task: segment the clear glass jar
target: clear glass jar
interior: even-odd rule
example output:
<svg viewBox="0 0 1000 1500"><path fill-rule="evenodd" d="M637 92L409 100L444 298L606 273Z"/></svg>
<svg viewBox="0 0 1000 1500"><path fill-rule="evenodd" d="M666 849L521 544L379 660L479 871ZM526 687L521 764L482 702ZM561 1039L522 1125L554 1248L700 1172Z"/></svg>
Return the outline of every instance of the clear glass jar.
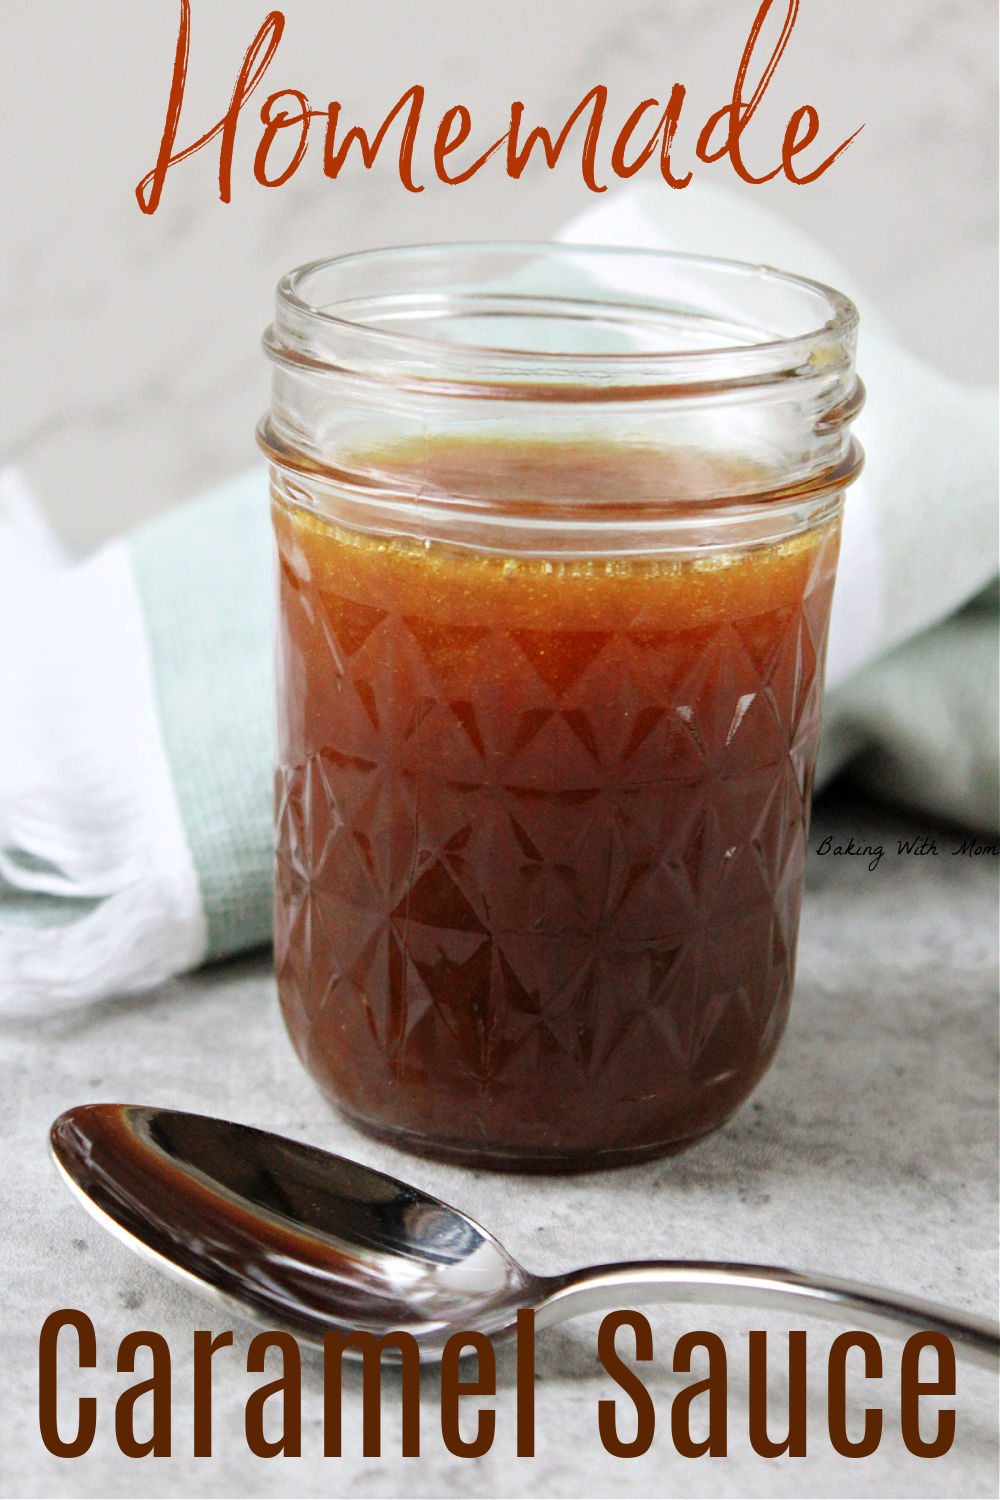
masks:
<svg viewBox="0 0 1000 1500"><path fill-rule="evenodd" d="M790 1004L827 629L843 496L862 459L848 427L862 400L853 365L857 311L839 292L763 268L687 256L551 245L453 245L379 251L311 264L282 280L266 347L273 363L273 405L258 434L270 464L279 568L276 967L284 1019L301 1058L339 1109L362 1128L423 1153L499 1168L565 1170L628 1162L673 1151L720 1125L760 1079L779 1042Z"/></svg>

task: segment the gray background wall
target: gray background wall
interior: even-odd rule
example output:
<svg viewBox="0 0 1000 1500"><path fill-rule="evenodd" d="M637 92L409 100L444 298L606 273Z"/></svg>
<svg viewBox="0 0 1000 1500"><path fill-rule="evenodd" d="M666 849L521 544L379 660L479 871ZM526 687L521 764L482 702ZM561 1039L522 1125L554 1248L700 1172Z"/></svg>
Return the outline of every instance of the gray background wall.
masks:
<svg viewBox="0 0 1000 1500"><path fill-rule="evenodd" d="M578 144L554 173L535 167L513 183L492 162L462 188L432 183L418 197L405 192L396 177L390 136L385 165L367 173L354 164L334 183L322 177L318 135L293 180L276 191L252 183L249 164L259 131L254 102L241 124L231 205L218 202L212 147L172 170L157 214L140 214L132 190L157 156L178 22L177 0L40 0L31 4L0 3L0 92L3 131L0 332L2 363L0 458L23 465L64 538L77 550L253 461L252 426L267 401L267 377L258 342L279 273L314 256L370 245L457 238L545 236L594 200L581 181ZM994 378L996 340L996 22L994 0L802 0L798 23L768 96L772 122L808 100L821 111L822 136L835 145L862 121L867 128L843 159L811 188L776 184L750 190L826 241L884 307L911 346L961 378ZM339 98L345 120L375 126L406 86L425 84L429 120L457 101L472 109L475 142L502 132L512 98L525 100L527 120L557 124L596 81L609 85L609 122L648 95L665 100L675 79L688 87L677 156L690 162L695 129L726 98L758 0L350 0L285 0L286 32L260 95L288 85L304 90L315 107ZM191 70L179 137L187 142L223 113L244 51L267 10L264 0L193 0ZM698 171L735 184L726 164Z"/></svg>

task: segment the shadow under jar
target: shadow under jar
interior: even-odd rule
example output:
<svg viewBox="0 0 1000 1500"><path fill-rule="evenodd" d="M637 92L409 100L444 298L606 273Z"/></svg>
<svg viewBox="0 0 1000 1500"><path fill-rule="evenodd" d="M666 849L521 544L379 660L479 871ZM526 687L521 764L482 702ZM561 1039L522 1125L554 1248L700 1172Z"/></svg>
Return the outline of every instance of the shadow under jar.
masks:
<svg viewBox="0 0 1000 1500"><path fill-rule="evenodd" d="M719 1126L749 1093L771 1060L786 1021L792 985L825 650L844 490L861 463L848 427L862 400L853 367L857 314L847 298L815 283L735 262L587 247L462 244L379 251L310 264L282 280L266 347L274 365L272 407L258 434L270 467L279 570L276 965L283 1016L300 1057L340 1110L360 1127L418 1152L498 1168L565 1171L634 1161L674 1151Z"/></svg>

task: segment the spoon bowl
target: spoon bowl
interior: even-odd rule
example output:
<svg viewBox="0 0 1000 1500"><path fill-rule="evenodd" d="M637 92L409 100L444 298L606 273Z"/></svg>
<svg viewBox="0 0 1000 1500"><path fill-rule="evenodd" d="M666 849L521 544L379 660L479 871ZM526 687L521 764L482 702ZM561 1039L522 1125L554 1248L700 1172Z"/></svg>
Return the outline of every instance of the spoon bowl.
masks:
<svg viewBox="0 0 1000 1500"><path fill-rule="evenodd" d="M456 1328L473 1326L501 1338L508 1317L539 1295L544 1278L532 1278L472 1219L418 1189L349 1160L262 1130L184 1112L129 1105L91 1104L68 1110L51 1127L51 1147L57 1167L90 1212L134 1251L268 1326L285 1328L306 1341L321 1343L326 1329L412 1332L426 1351L439 1349Z"/></svg>
<svg viewBox="0 0 1000 1500"><path fill-rule="evenodd" d="M165 1269L270 1328L285 1328L306 1342L321 1343L327 1331L413 1334L424 1357L436 1358L454 1332L480 1331L497 1342L515 1335L518 1309L534 1308L539 1329L585 1311L668 1301L779 1306L836 1318L849 1311L854 1326L942 1331L975 1362L994 1367L1000 1350L998 1325L922 1300L840 1279L766 1266L663 1260L596 1266L551 1277L524 1270L492 1235L462 1212L397 1179L326 1151L255 1128L179 1111L120 1104L86 1104L63 1113L50 1128L51 1149L58 1169L89 1211L126 1244Z"/></svg>

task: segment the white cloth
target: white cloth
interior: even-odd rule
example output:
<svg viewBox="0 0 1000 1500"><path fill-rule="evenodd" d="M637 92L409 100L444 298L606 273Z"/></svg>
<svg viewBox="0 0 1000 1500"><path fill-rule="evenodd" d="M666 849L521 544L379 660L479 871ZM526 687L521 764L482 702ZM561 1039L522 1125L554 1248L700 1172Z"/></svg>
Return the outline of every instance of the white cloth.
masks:
<svg viewBox="0 0 1000 1500"><path fill-rule="evenodd" d="M64 899L63 920L39 929L29 899L17 911L0 905L0 1014L13 1017L50 1013L126 991L146 989L204 959L206 936L198 885L161 736L143 617L126 545L112 541L79 565L66 565L38 507L14 470L0 472L0 889Z"/></svg>

